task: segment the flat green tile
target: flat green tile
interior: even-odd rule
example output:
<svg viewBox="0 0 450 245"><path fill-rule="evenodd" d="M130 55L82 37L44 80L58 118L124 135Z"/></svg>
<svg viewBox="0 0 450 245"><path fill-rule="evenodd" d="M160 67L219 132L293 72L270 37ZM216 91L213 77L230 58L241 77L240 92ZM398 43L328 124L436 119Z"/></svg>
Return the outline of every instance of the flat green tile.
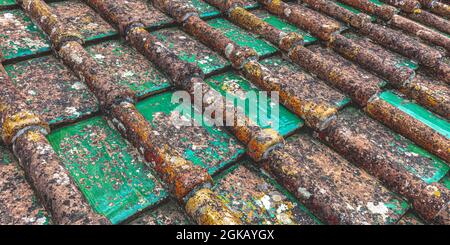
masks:
<svg viewBox="0 0 450 245"><path fill-rule="evenodd" d="M143 159L135 148L125 141L118 132L114 129L101 117L95 117L66 127L55 130L48 136L49 141L82 191L93 208L110 219L112 223L119 223L147 207L154 205L167 196L167 192L162 187L146 166Z"/></svg>
<svg viewBox="0 0 450 245"><path fill-rule="evenodd" d="M72 71L53 55L26 60L5 66L5 69L16 88L23 93L29 108L38 113L44 120L53 125L70 123L87 116L98 111L99 107L96 97L90 90L86 84L81 81Z"/></svg>
<svg viewBox="0 0 450 245"><path fill-rule="evenodd" d="M218 197L222 199L226 205L238 215L244 223L254 225L258 224L262 225L285 224L283 225L300 224L305 225L320 224L320 221L283 188L277 184L274 180L263 174L251 164L248 160L244 160L215 177L215 183L214 190Z"/></svg>
<svg viewBox="0 0 450 245"><path fill-rule="evenodd" d="M359 14L363 12L361 11L360 10L343 3L339 2L334 2L338 5L352 12L352 13ZM372 21L374 21L378 18L376 16L368 15L370 16Z"/></svg>
<svg viewBox="0 0 450 245"><path fill-rule="evenodd" d="M203 120L202 115L193 112L193 107L182 103L178 103L178 100L173 99L174 92L167 92L145 99L137 104L137 108L151 124L159 136L166 142L170 142L170 146L182 154L186 159L191 161L195 164L207 169L210 174L214 174L225 166L234 161L244 153L244 148L234 137L214 126L207 124L201 124ZM174 125L176 118L188 122L193 122L193 126L188 126Z"/></svg>
<svg viewBox="0 0 450 245"><path fill-rule="evenodd" d="M407 100L399 96L391 91L386 91L380 94L380 98L384 100L393 106L404 112L414 118L420 121L444 136L450 140L450 123L444 119L442 119L426 109L415 103Z"/></svg>
<svg viewBox="0 0 450 245"><path fill-rule="evenodd" d="M318 39L312 36L308 33L309 32L304 31L282 19L264 10L257 10L252 12L254 14L262 19L271 25L285 32L295 32L303 36L305 44L309 44L317 40Z"/></svg>
<svg viewBox="0 0 450 245"><path fill-rule="evenodd" d="M0 0L0 7L5 6L11 6L16 5L16 4L15 0Z"/></svg>
<svg viewBox="0 0 450 245"><path fill-rule="evenodd" d="M192 3L196 8L200 14L201 19L202 18L215 17L219 15L220 15L220 11L219 11L214 7L201 0L191 0Z"/></svg>
<svg viewBox="0 0 450 245"><path fill-rule="evenodd" d="M158 71L154 65L129 45L123 41L115 40L100 43L86 48L91 55L98 63L102 68L103 71L111 75L116 83L120 85L127 86L137 93L138 97L144 96L150 94L166 89L170 87L170 82L162 73Z"/></svg>
<svg viewBox="0 0 450 245"><path fill-rule="evenodd" d="M372 119L360 110L354 107L347 107L339 113L339 123L348 130L352 130L348 134L358 138L362 138L371 143L370 148L388 161L393 165L403 168L407 171L420 178L427 183L432 183L437 182L443 178L448 172L450 168L444 161L420 147L416 145L410 140L393 131L387 127Z"/></svg>
<svg viewBox="0 0 450 245"><path fill-rule="evenodd" d="M450 175L446 175L445 177L441 179L441 184L443 184L446 188L450 189Z"/></svg>
<svg viewBox="0 0 450 245"><path fill-rule="evenodd" d="M251 116L250 114L249 100L246 96L246 92L251 91L256 92L256 96L260 90L255 87L244 78L233 72L226 72L226 73L210 77L205 81L215 89L224 95L229 95L234 101L236 105L240 106L246 103L245 110L246 115L260 126L264 128L272 127L280 133L285 136L291 133L297 129L303 126L304 122L294 114L287 110L284 106L280 105L279 110L279 118L271 118L271 112L274 105L270 101L270 97L268 96L268 105L259 105L258 109L265 113L270 118L261 117L258 111L256 116L253 112ZM260 97L258 95L258 102L260 101ZM278 128L275 126L278 125Z"/></svg>
<svg viewBox="0 0 450 245"><path fill-rule="evenodd" d="M15 158L13 154L0 142L0 165L6 165L15 162Z"/></svg>
<svg viewBox="0 0 450 245"><path fill-rule="evenodd" d="M266 41L258 38L254 35L249 33L243 29L233 24L227 20L220 18L207 21L209 25L220 30L230 39L235 42L239 45L248 47L252 48L261 56L271 54L277 51L275 47Z"/></svg>
<svg viewBox="0 0 450 245"><path fill-rule="evenodd" d="M21 10L8 10L4 11L0 11L0 50L5 60L6 59L11 59L36 54L50 50L50 44L46 38L45 34L40 30L36 26Z"/></svg>
<svg viewBox="0 0 450 245"><path fill-rule="evenodd" d="M229 62L222 57L217 53L213 51L204 45L199 41L190 36L182 31L176 28L167 28L169 29L164 29L153 32L156 36L163 44L174 52L181 59L188 62L195 63L200 67L205 74L217 71L226 67L229 65Z"/></svg>
<svg viewBox="0 0 450 245"><path fill-rule="evenodd" d="M117 34L116 30L109 24L97 13L91 8L82 1L80 0L74 0L70 1L64 1L49 3L49 5L55 13L60 17L60 21L66 25L76 30L81 34L85 41L90 41L95 40L101 38L109 37Z"/></svg>

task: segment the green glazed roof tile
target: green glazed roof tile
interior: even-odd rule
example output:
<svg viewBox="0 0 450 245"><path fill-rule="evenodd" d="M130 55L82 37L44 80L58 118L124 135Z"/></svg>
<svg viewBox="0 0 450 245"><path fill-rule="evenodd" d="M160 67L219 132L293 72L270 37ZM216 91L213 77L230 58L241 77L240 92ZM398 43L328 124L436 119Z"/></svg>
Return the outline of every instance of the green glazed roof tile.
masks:
<svg viewBox="0 0 450 245"><path fill-rule="evenodd" d="M129 45L122 41L113 40L87 47L88 51L91 55L104 70L113 75L116 83L122 85L130 87L139 97L147 95L169 88L170 84L168 79L151 64L148 60Z"/></svg>
<svg viewBox="0 0 450 245"><path fill-rule="evenodd" d="M221 18L218 18L207 21L209 25L220 30L230 39L235 42L239 45L252 48L261 56L272 54L278 50L274 46L250 33L226 20Z"/></svg>
<svg viewBox="0 0 450 245"><path fill-rule="evenodd" d="M249 98L245 96L247 92L252 91L257 95L260 90L254 86L244 78L234 72L227 72L222 74L216 75L206 79L206 82L212 86L215 89L223 94L225 96L229 94L234 101L241 109L245 99L245 108L244 113L260 126L264 128L272 127L280 133L285 136L289 134L303 126L304 122L294 114L286 109L284 106L280 105L279 114L279 120L274 122L271 116L271 112L273 105L270 101L270 96L268 95L268 100L266 105L258 105L258 109L265 113L269 117L260 116L259 112L250 113ZM258 95L258 103L263 103Z"/></svg>
<svg viewBox="0 0 450 245"><path fill-rule="evenodd" d="M50 50L50 45L43 32L37 28L33 22L20 10L7 10L5 11L0 11L0 50L4 59L12 59L30 55L34 55L40 53L45 52Z"/></svg>
<svg viewBox="0 0 450 245"><path fill-rule="evenodd" d="M256 10L252 13L261 18L268 23L281 30L285 32L295 32L303 36L304 38L305 45L309 44L317 40L318 39L314 37L305 31L300 29L294 25L289 23L286 21L264 10Z"/></svg>
<svg viewBox="0 0 450 245"><path fill-rule="evenodd" d="M450 189L450 174L448 174L443 178L441 180L441 184L443 184L446 188Z"/></svg>
<svg viewBox="0 0 450 245"><path fill-rule="evenodd" d="M393 106L404 112L414 118L420 121L426 125L433 129L447 138L450 139L450 123L447 121L437 116L431 112L419 105L411 101L405 99L390 91L385 91L380 94L380 98L384 100Z"/></svg>
<svg viewBox="0 0 450 245"><path fill-rule="evenodd" d="M218 128L206 124L200 125L203 119L201 114L193 113L193 107L179 102L173 98L173 92L166 92L161 94L155 95L138 103L137 108L152 125L157 133L176 150L182 154L186 159L191 161L195 164L207 169L210 174L215 173L230 163L238 159L244 152L243 146L232 136ZM174 125L172 119L179 119L188 122L192 122L193 126Z"/></svg>
<svg viewBox="0 0 450 245"><path fill-rule="evenodd" d="M167 193L145 165L144 160L135 148L134 148L121 137L120 133L110 127L106 120L101 117L94 117L60 129L55 130L47 137L72 177L91 205L97 212L109 218L112 223L119 223L140 211L157 203L167 196Z"/></svg>
<svg viewBox="0 0 450 245"><path fill-rule="evenodd" d="M61 17L61 21L65 24L77 30L83 37L85 41L89 41L114 35L117 33L113 27L111 26L104 20L92 9L88 5L84 4L81 0L73 0L71 1L64 1L52 3L49 3L49 6L52 7L56 14Z"/></svg>
<svg viewBox="0 0 450 245"><path fill-rule="evenodd" d="M153 32L162 43L177 54L179 58L185 61L195 63L202 69L205 74L217 71L222 69L229 65L229 62L219 55L201 43L182 31L176 28L170 28Z"/></svg>
<svg viewBox="0 0 450 245"><path fill-rule="evenodd" d="M45 120L51 124L69 123L98 111L99 108L97 100L86 85L82 82L60 61L53 56L46 56L38 58L32 59L19 62L12 65L6 65L5 68L11 80L20 91L26 96L27 102L33 110L39 113Z"/></svg>
<svg viewBox="0 0 450 245"><path fill-rule="evenodd" d="M15 0L0 0L0 8L4 6L11 6L16 5L16 4Z"/></svg>

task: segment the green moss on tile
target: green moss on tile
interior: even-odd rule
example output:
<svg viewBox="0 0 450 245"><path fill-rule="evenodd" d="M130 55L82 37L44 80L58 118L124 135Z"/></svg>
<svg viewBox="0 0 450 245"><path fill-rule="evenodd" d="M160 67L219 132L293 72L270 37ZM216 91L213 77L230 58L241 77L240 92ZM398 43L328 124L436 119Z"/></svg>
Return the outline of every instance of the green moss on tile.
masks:
<svg viewBox="0 0 450 245"><path fill-rule="evenodd" d="M157 180L146 166L143 159L135 148L125 141L117 131L110 127L106 120L101 117L94 117L66 127L55 130L48 136L50 142L70 173L72 177L91 205L97 212L109 218L112 223L118 223L146 208L156 204L168 195Z"/></svg>
<svg viewBox="0 0 450 245"><path fill-rule="evenodd" d="M236 161L240 156L244 154L244 147L232 136L229 133L209 124L202 123L203 121L202 115L193 112L193 107L179 103L177 99L172 102L174 92L166 92L146 99L137 104L137 108L152 125L157 133L166 142L170 142L170 145L179 152L187 159L204 168L212 175L230 163ZM189 122L191 126L174 125L175 120L180 120L185 122Z"/></svg>
<svg viewBox="0 0 450 245"><path fill-rule="evenodd" d="M267 105L259 105L260 97L258 96L258 110L266 114L268 118L260 116L260 112L250 114L249 98L245 96L247 92L252 91L257 95L260 90L254 86L244 78L232 71L222 74L216 75L209 78L205 81L224 96L229 95L234 101L235 105L242 106L245 99L245 114L248 116L261 127L266 128L272 127L280 133L285 136L289 134L303 126L304 122L294 114L286 109L284 106L280 105L279 110L279 118L271 118L271 112L274 105L270 101L270 96L268 96L268 101ZM278 125L278 128L275 126Z"/></svg>

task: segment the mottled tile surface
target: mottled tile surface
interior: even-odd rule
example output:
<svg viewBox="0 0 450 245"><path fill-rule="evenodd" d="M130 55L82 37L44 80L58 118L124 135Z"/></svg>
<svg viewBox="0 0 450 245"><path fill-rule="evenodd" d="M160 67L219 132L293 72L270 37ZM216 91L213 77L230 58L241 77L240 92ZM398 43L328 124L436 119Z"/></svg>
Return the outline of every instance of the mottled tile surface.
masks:
<svg viewBox="0 0 450 245"><path fill-rule="evenodd" d="M291 32L295 32L303 36L304 38L305 45L309 44L316 41L317 39L305 31L300 29L294 25L272 14L265 10L256 10L251 12L268 23L281 30L287 33Z"/></svg>
<svg viewBox="0 0 450 245"><path fill-rule="evenodd" d="M366 144L362 143L365 147L370 149L370 152L377 152L380 160L388 161L392 165L412 173L428 183L437 182L446 175L450 168L444 161L426 151L409 140L384 126L380 123L372 119L356 108L349 107L340 112L337 124L341 126L349 137L360 140L362 142L371 142Z"/></svg>
<svg viewBox="0 0 450 245"><path fill-rule="evenodd" d="M87 48L88 51L101 67L114 78L117 84L124 85L129 87L136 92L137 96L141 96L148 95L155 92L169 88L170 84L168 79L151 64L148 60L129 45L122 41L113 40L104 42L88 47Z"/></svg>
<svg viewBox="0 0 450 245"><path fill-rule="evenodd" d="M164 24L173 23L172 19L156 9L152 5L151 1L147 0L115 0L116 4L124 8L125 12L132 16L138 17L146 27L156 27L160 26Z"/></svg>
<svg viewBox="0 0 450 245"><path fill-rule="evenodd" d="M414 61L409 59L399 54L384 48L378 44L375 43L368 38L351 31L349 31L342 35L351 39L358 44L367 49L377 54L381 57L390 62L391 62L397 66L404 66L408 67L412 69L418 69L418 64Z"/></svg>
<svg viewBox="0 0 450 245"><path fill-rule="evenodd" d="M188 62L195 63L200 67L205 74L220 70L229 65L229 62L227 61L217 53L216 53L188 34L176 28L169 28L153 32L164 45L176 53L180 59Z"/></svg>
<svg viewBox="0 0 450 245"><path fill-rule="evenodd" d="M94 117L66 127L55 130L48 136L50 142L70 173L72 177L91 205L97 212L109 218L112 223L119 223L144 209L156 204L166 197L167 193L146 165L142 156L114 129L110 127L106 120L101 117Z"/></svg>
<svg viewBox="0 0 450 245"><path fill-rule="evenodd" d="M267 95L268 99L266 103L259 94L260 90L254 86L246 79L234 72L230 71L222 74L216 75L206 79L206 82L215 89L220 92L225 96L229 96L229 99L233 99L236 105L242 109L249 118L263 128L272 128L276 130L281 134L285 136L290 134L304 125L304 122L294 114L280 104L279 107L278 116L271 113L277 105L271 102L270 95ZM255 108L253 103L250 108L251 98L250 92L257 98L258 103ZM257 108L258 112L254 112ZM251 108L255 110L250 110Z"/></svg>
<svg viewBox="0 0 450 245"><path fill-rule="evenodd" d="M244 153L244 148L233 136L217 127L207 125L199 126L202 121L202 115L196 113L191 115L192 106L181 104L176 100L172 101L173 92L167 92L150 97L137 104L138 109L151 124L160 137L187 159L198 165L207 169L211 175L221 169L228 164L234 161ZM174 125L174 122L180 122L180 121L188 123L193 126Z"/></svg>
<svg viewBox="0 0 450 245"><path fill-rule="evenodd" d="M300 133L288 138L286 145L281 149L275 151L264 165L273 176L288 189L307 207L316 215L329 224L395 224L409 208L408 203L384 187L379 181L356 166L352 165L341 156L323 144L314 139L307 133Z"/></svg>
<svg viewBox="0 0 450 245"><path fill-rule="evenodd" d="M311 75L298 66L278 56L274 57L268 58L261 61L262 64L271 70L273 74L279 77L281 82L287 90L291 92L298 97L305 100L312 101L319 104L325 104L330 107L335 107L340 108L346 105L351 100L339 91L329 86L323 81Z"/></svg>
<svg viewBox="0 0 450 245"><path fill-rule="evenodd" d="M409 212L404 216L401 218L397 224L398 225L424 225L423 221L414 214L410 212Z"/></svg>
<svg viewBox="0 0 450 245"><path fill-rule="evenodd" d="M201 17L203 18L207 18L216 17L220 15L220 11L218 10L214 7L202 0L191 0L192 4L196 7L199 12ZM255 8L255 7L259 6L257 2L258 1L250 0L243 0L239 2L241 2L244 4L244 8L249 9Z"/></svg>
<svg viewBox="0 0 450 245"><path fill-rule="evenodd" d="M267 225L274 224L282 224L286 225L299 224L305 225L318 224L319 221L307 211L305 207L296 202L285 190L276 185L267 178L262 176L257 170L250 166L249 162L241 163L224 173L217 179L215 187L215 192L227 205L227 206L238 214L244 223L249 224L263 224Z"/></svg>
<svg viewBox="0 0 450 245"><path fill-rule="evenodd" d="M0 11L0 50L4 59L11 59L26 56L43 52L50 50L50 43L46 38L44 33L36 27L29 17L26 16L22 10L7 10L5 11Z"/></svg>
<svg viewBox="0 0 450 245"><path fill-rule="evenodd" d="M0 224L5 225L38 225L47 224L50 222L50 218L44 208L38 203L37 198L25 178L24 173L18 165L16 160L11 152L0 143L0 220Z"/></svg>
<svg viewBox="0 0 450 245"><path fill-rule="evenodd" d="M209 25L222 31L225 35L227 37L238 44L238 45L252 48L261 56L271 54L277 51L275 47L268 42L257 37L257 36L252 34L224 19L220 18L218 18L207 21Z"/></svg>
<svg viewBox="0 0 450 245"><path fill-rule="evenodd" d="M169 201L169 202L162 205L158 207L154 210L149 211L144 214L139 218L131 222L131 224L136 225L188 225L192 224L190 220L186 215L185 211L183 210L181 206L173 201Z"/></svg>
<svg viewBox="0 0 450 245"><path fill-rule="evenodd" d="M112 35L116 33L114 29L93 10L87 5L80 0L74 0L72 1L65 1L53 3L48 4L53 8L55 14L56 13L59 16L61 21L68 26L69 26L80 32L84 39L88 41Z"/></svg>
<svg viewBox="0 0 450 245"><path fill-rule="evenodd" d="M98 110L98 104L96 99L87 86L82 82L60 61L53 56L44 56L46 57L37 58L20 62L13 65L7 65L5 68L12 81L16 86L26 97L27 103L47 121L52 124L66 123L75 121L81 117L86 116Z"/></svg>
<svg viewBox="0 0 450 245"><path fill-rule="evenodd" d="M437 132L445 137L450 140L450 123L446 120L442 118L437 116L428 110L423 107L392 92L388 90L380 94L380 98L405 113L428 126L433 130Z"/></svg>

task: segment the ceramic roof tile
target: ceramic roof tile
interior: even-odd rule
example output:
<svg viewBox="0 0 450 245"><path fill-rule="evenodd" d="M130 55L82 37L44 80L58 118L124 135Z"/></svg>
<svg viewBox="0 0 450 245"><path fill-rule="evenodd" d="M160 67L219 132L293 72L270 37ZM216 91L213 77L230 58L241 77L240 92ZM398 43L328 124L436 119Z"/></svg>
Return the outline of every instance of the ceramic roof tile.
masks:
<svg viewBox="0 0 450 245"><path fill-rule="evenodd" d="M0 49L4 59L12 59L44 52L50 50L50 45L43 32L40 31L37 27L23 11L19 10L7 10L3 11L0 11L0 28L2 31L0 35Z"/></svg>
<svg viewBox="0 0 450 245"><path fill-rule="evenodd" d="M17 161L14 156L4 145L0 144L0 190L2 194L0 196L0 224L17 225L39 225L48 224L51 220L44 208L40 205L33 191L25 179L24 173L17 164Z"/></svg>
<svg viewBox="0 0 450 245"><path fill-rule="evenodd" d="M320 223L305 207L295 201L293 197L267 177L264 177L260 171L256 170L247 161L242 164L237 165L218 178L215 189L220 198L224 199L226 204L238 213L241 219L247 224L263 224L267 225L274 224L283 224L288 225L297 224L308 225Z"/></svg>
<svg viewBox="0 0 450 245"><path fill-rule="evenodd" d="M117 32L104 20L88 6L81 1L77 0L75 1L65 1L52 3L48 4L54 9L55 13L61 17L61 21L71 27L79 31L82 35L85 41L88 41L104 37L111 36Z"/></svg>
<svg viewBox="0 0 450 245"><path fill-rule="evenodd" d="M5 66L5 69L15 86L27 96L27 103L47 121L51 124L57 124L73 122L80 118L85 117L98 111L98 103L96 98L89 90L87 86L79 79L61 62L51 55L28 60Z"/></svg>
<svg viewBox="0 0 450 245"><path fill-rule="evenodd" d="M170 85L166 77L141 55L123 41L112 40L100 43L87 47L87 50L97 62L115 78L115 83L130 87L139 97L149 95L168 88Z"/></svg>

